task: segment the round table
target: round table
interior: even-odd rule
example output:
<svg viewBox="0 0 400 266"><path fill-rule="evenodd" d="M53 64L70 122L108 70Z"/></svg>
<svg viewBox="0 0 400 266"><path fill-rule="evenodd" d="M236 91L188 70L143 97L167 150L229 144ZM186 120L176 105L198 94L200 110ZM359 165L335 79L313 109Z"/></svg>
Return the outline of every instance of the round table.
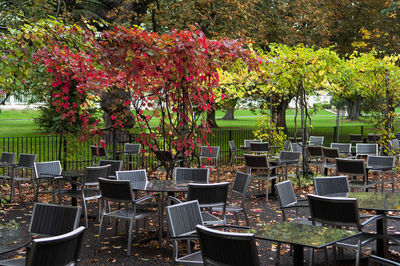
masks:
<svg viewBox="0 0 400 266"><path fill-rule="evenodd" d="M32 239L32 234L28 232L23 230L7 229L0 229L0 254L2 254L10 252L23 247L30 243Z"/></svg>

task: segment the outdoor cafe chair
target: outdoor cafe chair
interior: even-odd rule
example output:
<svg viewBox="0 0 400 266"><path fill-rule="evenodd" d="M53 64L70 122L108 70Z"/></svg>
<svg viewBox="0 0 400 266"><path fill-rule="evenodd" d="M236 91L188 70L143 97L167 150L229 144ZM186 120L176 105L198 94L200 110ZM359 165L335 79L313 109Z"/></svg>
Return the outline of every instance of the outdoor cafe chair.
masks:
<svg viewBox="0 0 400 266"><path fill-rule="evenodd" d="M99 160L98 166L102 166L109 165L111 166L110 169L109 177L107 178L111 178L115 179L116 177L116 172L122 170L123 162L122 160L109 160L101 159L103 160Z"/></svg>
<svg viewBox="0 0 400 266"><path fill-rule="evenodd" d="M0 156L0 168L4 168L5 170L3 173L3 175L0 175L0 179L6 180L4 179L9 179L11 176L12 165L14 164L16 156L16 153L4 152L2 152ZM7 172L7 174L4 173Z"/></svg>
<svg viewBox="0 0 400 266"><path fill-rule="evenodd" d="M228 140L230 151L230 160L229 164L232 165L233 165L235 160L243 160L244 158L244 156L238 154L239 150L237 149L235 144L233 140L229 141Z"/></svg>
<svg viewBox="0 0 400 266"><path fill-rule="evenodd" d="M352 151L351 152L352 146L352 144L350 143L331 143L330 148L337 148L340 154L344 156L350 156Z"/></svg>
<svg viewBox="0 0 400 266"><path fill-rule="evenodd" d="M157 211L153 210L137 208L138 204L156 199L159 203L158 194L144 196L144 197L136 199L133 195L131 184L129 180L115 180L103 178L99 178L99 185L101 196L101 201L104 201L104 206L119 203L119 208L115 210L107 210L107 208L102 208L101 212L99 234L99 242L101 241L101 237L104 220L104 218L110 218L120 220L129 221L128 234L127 256L131 256L131 245L134 223L137 223L137 220L143 220L156 213L160 218L160 209L158 206ZM126 207L121 208L122 204ZM159 236L161 239L161 231Z"/></svg>
<svg viewBox="0 0 400 266"><path fill-rule="evenodd" d="M380 134L369 133L367 136L367 142L374 143L378 142L380 140L381 136Z"/></svg>
<svg viewBox="0 0 400 266"><path fill-rule="evenodd" d="M52 193L52 199L54 204L56 201L56 195L58 192L56 186L57 186L56 181L62 179L62 170L60 161L49 161L47 162L34 162L34 166L36 179L36 190L34 194L35 196L35 201L39 200L38 199L38 194L41 193ZM49 183L51 187L51 191L40 191L40 184L42 183L45 182Z"/></svg>
<svg viewBox="0 0 400 266"><path fill-rule="evenodd" d="M207 168L216 168L217 172L217 180L219 181L220 176L219 169L219 163L218 165L220 147L218 146L202 146L201 148L201 152L199 158L199 160L200 164Z"/></svg>
<svg viewBox="0 0 400 266"><path fill-rule="evenodd" d="M357 199L353 198L333 198L309 194L308 197L309 204L312 223L315 225L318 223L335 227L340 227L353 228L363 234L338 242L336 242L333 247L334 254L336 262L336 247L356 249L357 250L356 257L356 261L355 265L359 266L361 247L377 239L379 235L363 232L363 228L367 225L383 217L380 215L375 215L371 217L363 222L360 221Z"/></svg>
<svg viewBox="0 0 400 266"><path fill-rule="evenodd" d="M264 154L262 155L255 155L245 154L245 161L247 172L247 173L251 174L251 179L258 179L259 181L259 189L260 193L261 191L262 186L261 181L266 181L266 202L268 202L269 184L270 180L278 179L279 175L275 172L274 174L275 169L279 167L280 166L270 166L267 157L268 156Z"/></svg>
<svg viewBox="0 0 400 266"><path fill-rule="evenodd" d="M322 146L324 141L324 137L322 136L310 136L308 143L309 146L319 145Z"/></svg>
<svg viewBox="0 0 400 266"><path fill-rule="evenodd" d="M133 164L135 164L137 169L138 168L140 167L141 157L141 144L129 143L125 143L124 146L123 155L128 157L127 161L128 163L128 168L131 169ZM136 157L136 160L132 161L131 162L132 157Z"/></svg>
<svg viewBox="0 0 400 266"><path fill-rule="evenodd" d="M308 161L309 165L312 165L316 167L316 172L323 172L323 159L322 146L318 145L313 145L315 146L307 146L307 151Z"/></svg>
<svg viewBox="0 0 400 266"><path fill-rule="evenodd" d="M363 135L361 134L350 134L349 136L350 138L350 142L353 143L363 143L364 139L363 141Z"/></svg>
<svg viewBox="0 0 400 266"><path fill-rule="evenodd" d="M250 142L250 147L249 151L250 153L259 154L268 154L270 147L268 142Z"/></svg>
<svg viewBox="0 0 400 266"><path fill-rule="evenodd" d="M36 160L37 155L35 154L25 154L21 153L20 155L19 153L19 158L17 163L13 168L13 172L11 178L11 192L10 201L12 202L13 197L15 192L15 183L17 183L20 197L21 195L21 190L20 183L23 182L31 182L32 184L34 193L35 193L34 168L34 163Z"/></svg>
<svg viewBox="0 0 400 266"><path fill-rule="evenodd" d="M371 181L368 180L368 174L366 170L366 166L364 160L360 159L339 159L339 157L336 161L336 175L344 174L350 177L349 184L351 188L360 189L364 192L366 192L368 188L372 187L376 187L377 182ZM361 180L357 180L357 176L361 178Z"/></svg>
<svg viewBox="0 0 400 266"><path fill-rule="evenodd" d="M389 150L391 155L392 155L393 157L394 155L398 162L400 159L400 143L398 139L397 138L389 141Z"/></svg>
<svg viewBox="0 0 400 266"><path fill-rule="evenodd" d="M395 161L395 157L391 156L368 156L367 163L369 170L369 172L376 173L381 175L381 191L384 192L384 187L385 183L388 183L392 185L392 192L394 192L394 173ZM391 176L391 180L387 180L385 177L385 173L389 172ZM379 167L377 168L381 167L381 169L374 169L374 166Z"/></svg>
<svg viewBox="0 0 400 266"><path fill-rule="evenodd" d="M68 181L75 184L81 188L74 190L66 190L60 191L59 203L61 204L62 198L63 196L67 196L73 198L78 198L82 201L85 218L86 227L88 227L88 213L87 202L91 200L98 200L99 206L99 214L101 211L101 201L99 200L101 196L98 186L99 186L99 178L108 178L111 166L109 165L104 165L106 166L87 167L85 175L82 178L81 182L75 181Z"/></svg>
<svg viewBox="0 0 400 266"><path fill-rule="evenodd" d="M243 212L245 220L247 226L249 226L249 221L246 210L246 203L245 205L247 190L250 180L250 175L246 173L240 172L236 172L235 180L230 194L230 203L226 207L226 212L233 213L235 217L236 224L239 225L238 213ZM223 207L213 207L211 211L219 212L223 212ZM240 199L240 205L234 204L235 200L238 196Z"/></svg>
<svg viewBox="0 0 400 266"><path fill-rule="evenodd" d="M173 155L171 151L167 150L155 150L154 153L158 162L158 165L156 169L157 179L161 171L162 172L166 172L171 169L175 169L174 168L178 163L182 162L182 160L177 158L176 157L174 161L174 156L179 156L177 155Z"/></svg>
<svg viewBox="0 0 400 266"><path fill-rule="evenodd" d="M108 153L108 152L105 147L101 146L100 146L90 145L91 153L93 161L93 166L96 166L97 164L97 159L110 159L111 157Z"/></svg>
<svg viewBox="0 0 400 266"><path fill-rule="evenodd" d="M323 160L323 173L324 175L328 175L329 173L329 169L336 170L336 159L340 157L339 150L338 148L328 148L324 147L322 148Z"/></svg>
<svg viewBox="0 0 400 266"><path fill-rule="evenodd" d="M229 265L236 266L247 265L256 266L260 265L257 247L254 234L250 233L222 232L224 231L215 230L201 225L197 225L196 230L200 246L202 258L205 265Z"/></svg>
<svg viewBox="0 0 400 266"><path fill-rule="evenodd" d="M348 178L347 176L328 176L324 177L314 177L314 190L316 195L323 196L331 194L340 193L346 193L350 192L350 188Z"/></svg>
<svg viewBox="0 0 400 266"><path fill-rule="evenodd" d="M78 264L80 252L83 241L83 235L86 228L82 226L74 230L61 235L54 236L36 239L33 240L30 250L24 258L20 258L0 261L0 265L13 266L19 265L32 266L53 266L76 265Z"/></svg>
<svg viewBox="0 0 400 266"><path fill-rule="evenodd" d="M300 152L301 154L302 150L302 146L300 144L296 143L293 143L292 141L291 146L291 151L294 152Z"/></svg>
<svg viewBox="0 0 400 266"><path fill-rule="evenodd" d="M173 178L175 184L184 184L192 182L199 183L209 183L209 179L210 169L208 168L194 168L176 167L175 169L174 167Z"/></svg>
<svg viewBox="0 0 400 266"><path fill-rule="evenodd" d="M279 162L280 166L284 166L284 173L281 173L281 176L283 176L285 180L290 176L291 176L289 173L288 175L289 166L293 166L295 168L295 172L296 173L292 174L293 177L297 177L299 183L299 187L301 191L301 181L299 173L299 169L301 168L301 152L297 151L281 151L279 155ZM283 170L282 168L281 171Z"/></svg>
<svg viewBox="0 0 400 266"><path fill-rule="evenodd" d="M262 140L258 139L246 139L244 140L244 144L243 148L246 149L250 149L250 143L253 142L262 142Z"/></svg>
<svg viewBox="0 0 400 266"><path fill-rule="evenodd" d="M362 143L357 143L356 146L356 157L365 156L371 156L369 155L377 156L379 151L377 143L370 143L366 144Z"/></svg>

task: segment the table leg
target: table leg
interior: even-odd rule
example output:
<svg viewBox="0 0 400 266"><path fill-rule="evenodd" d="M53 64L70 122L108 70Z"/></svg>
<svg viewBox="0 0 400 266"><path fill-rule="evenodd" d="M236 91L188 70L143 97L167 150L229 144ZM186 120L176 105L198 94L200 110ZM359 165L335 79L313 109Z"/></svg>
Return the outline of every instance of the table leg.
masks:
<svg viewBox="0 0 400 266"><path fill-rule="evenodd" d="M299 245L293 245L293 265L296 266L300 266L304 265L304 253L303 246Z"/></svg>
<svg viewBox="0 0 400 266"><path fill-rule="evenodd" d="M163 228L163 215L164 211L165 197L165 193L161 192L160 201L160 205L159 222L159 246L160 250L162 248L162 244Z"/></svg>
<svg viewBox="0 0 400 266"><path fill-rule="evenodd" d="M387 228L387 220L385 211L381 211L379 210L375 212L379 215L380 214L384 215L383 219L378 219L376 222L376 227L377 233L380 237L376 240L376 251L378 256L383 257L387 257L388 255L388 247Z"/></svg>
<svg viewBox="0 0 400 266"><path fill-rule="evenodd" d="M77 206L77 198L73 197L71 197L71 205L73 206ZM73 183L71 183L71 189L72 191L76 191L77 189L77 185Z"/></svg>

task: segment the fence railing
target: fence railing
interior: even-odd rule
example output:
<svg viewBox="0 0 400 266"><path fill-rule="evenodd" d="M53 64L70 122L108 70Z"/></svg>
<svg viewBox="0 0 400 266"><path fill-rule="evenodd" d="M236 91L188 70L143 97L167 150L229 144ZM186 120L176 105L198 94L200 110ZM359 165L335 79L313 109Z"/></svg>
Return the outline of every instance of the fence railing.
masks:
<svg viewBox="0 0 400 266"><path fill-rule="evenodd" d="M37 161L44 161L61 160L64 169L82 169L92 164L93 159L90 150L90 145L93 145L94 141L80 143L74 138L69 137L61 139L59 135L47 135L45 136L15 137L4 137L0 138L0 150L3 152L14 152L18 155L21 153L30 153L37 154ZM254 139L252 129L216 129L207 137L207 141L210 146L220 146L219 165L229 164L230 152L228 141L233 140L237 146L242 145L245 139ZM318 127L310 129L310 135L317 136L325 136L324 144L328 146L331 142L335 142L336 135L339 130L339 138L340 142L350 142L349 134L364 134L364 136L373 131L373 128L369 128L362 126L344 126L339 128L335 127ZM110 132L103 135L107 145L108 152L119 151L123 150L123 144L127 142L135 143L138 135L122 133L114 133ZM143 156L141 168L153 169L157 164L156 157L147 151ZM288 128L288 137L294 137L294 128ZM301 137L301 130L297 129L297 136Z"/></svg>

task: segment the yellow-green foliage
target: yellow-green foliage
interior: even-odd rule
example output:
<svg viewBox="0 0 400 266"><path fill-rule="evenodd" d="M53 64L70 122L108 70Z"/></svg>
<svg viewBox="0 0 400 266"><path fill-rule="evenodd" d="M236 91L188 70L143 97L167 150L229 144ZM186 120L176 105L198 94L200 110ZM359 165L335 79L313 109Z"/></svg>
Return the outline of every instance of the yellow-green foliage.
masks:
<svg viewBox="0 0 400 266"><path fill-rule="evenodd" d="M258 121L253 133L256 138L259 139L263 140L264 142L268 142L271 146L275 147L277 150L281 150L287 138L286 134L283 132L282 128L278 128L275 123L271 121L269 116L263 116L262 118L258 119Z"/></svg>

